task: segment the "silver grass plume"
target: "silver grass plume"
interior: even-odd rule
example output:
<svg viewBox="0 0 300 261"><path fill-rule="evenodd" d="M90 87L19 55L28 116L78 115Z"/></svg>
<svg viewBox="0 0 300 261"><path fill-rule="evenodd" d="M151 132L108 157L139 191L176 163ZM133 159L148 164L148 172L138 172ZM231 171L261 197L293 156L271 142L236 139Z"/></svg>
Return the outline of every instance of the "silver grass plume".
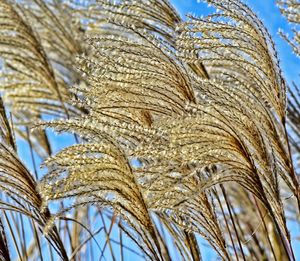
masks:
<svg viewBox="0 0 300 261"><path fill-rule="evenodd" d="M82 205L109 209L118 215L118 223L123 232L136 243L149 260L171 260L169 249L158 227L162 225L172 237L175 246L184 260L202 260L196 236L200 235L208 241L223 260L232 259L234 254L237 259L294 259L283 202L283 194L290 192L299 201L299 185L292 163L286 128L286 89L272 39L263 25L253 12L241 2L232 0L210 1L220 11L204 18L190 16L184 22L167 0L116 1L102 0L86 3L33 0L15 1L0 1L0 55L4 61L4 68L0 77L5 103L10 105L15 130L23 137L29 139L17 126L36 125L74 133L81 138L81 143L68 147L45 161L49 173L41 180L37 182L18 158L13 137L5 113L1 117L1 139L3 174L0 178L1 188L11 199L1 202L4 208L21 212L37 222L65 260L67 257L54 224L55 218L61 218L74 207L82 216ZM44 158L51 154L51 145L42 129L35 129L32 135L34 142L33 148ZM72 198L70 205L61 204L61 209L52 217L47 209L48 203ZM269 233L260 228L266 224L271 226L273 243L268 246ZM45 114L62 120L37 123ZM247 237L244 233L251 234L252 242L241 244L241 237L245 243ZM254 204L266 214L258 214L252 209ZM293 4L289 11L293 12L297 6ZM263 221L256 222L259 215ZM229 231L234 227L235 233Z"/></svg>
<svg viewBox="0 0 300 261"><path fill-rule="evenodd" d="M291 25L295 26L296 27L292 28L293 36L292 38L291 38L283 32L281 31L279 32L282 37L288 42L297 56L299 56L300 54L300 33L298 28L297 27L300 23L300 5L299 1L293 0L277 0L277 4L282 14L288 21Z"/></svg>
<svg viewBox="0 0 300 261"><path fill-rule="evenodd" d="M217 184L235 182L259 199L269 213L283 240L287 255L293 256L282 203L280 181L284 182L295 196L299 199L299 185L293 170L286 132L286 89L272 39L263 25L253 12L241 1L221 1L206 1L222 11L203 18L191 17L185 22L178 20L173 28L167 23L176 17L166 1L123 1L116 3L109 1L99 1L92 10L92 16L102 15L104 20L100 27L86 34L86 41L89 51L78 57L77 66L87 84L75 85L74 91L81 100L80 104L89 112L88 116L62 121L57 121L41 124L63 131L71 131L81 136L86 142L68 148L46 161L51 170L40 183L40 191L46 201L77 196L74 205L96 203L113 207L130 226L129 236L134 230L142 240L135 242L152 258L164 258L155 252L161 246L154 230L144 229L152 224L150 212L156 213L173 222L177 226L204 236L224 259L229 256L213 205L214 198L212 191ZM139 160L138 166L131 164L130 160ZM156 14L157 7L165 14Z"/></svg>
<svg viewBox="0 0 300 261"><path fill-rule="evenodd" d="M212 110L208 111L210 106L205 106L207 116L217 118L214 123L221 122L217 125L218 129L225 130L225 126L229 127L227 133L234 132L229 136L237 138L234 146L238 145L239 149L231 149L230 153L240 151L242 157L250 163L250 176L243 174L240 184L252 187L259 190L259 198L267 204L269 209L289 241L289 235L285 226L285 219L282 206L278 181L281 177L293 192L299 203L299 185L292 165L285 126L286 120L285 112L286 102L285 94L286 89L278 62L277 55L274 45L267 31L255 15L248 7L237 1L207 1L217 7L221 12L214 14L203 19L191 17L180 30L184 31L178 41L179 52L183 59L193 62L199 59L207 69L210 79L207 84L199 82L200 95L205 95L204 104L208 103L212 104ZM190 58L196 53L198 59Z"/></svg>
<svg viewBox="0 0 300 261"><path fill-rule="evenodd" d="M289 139L291 146L291 150L294 156L294 162L295 170L299 181L299 161L298 161L300 150L299 144L300 132L300 126L299 122L300 116L299 112L300 108L299 100L300 94L299 86L294 80L288 88L288 97L287 118L289 130ZM287 0L282 1L277 1L277 5L278 5L282 14L287 20L290 24L293 35L290 37L282 31L279 31L280 36L289 44L293 51L295 55L299 57L300 53L300 32L299 28L300 22L300 5L299 1ZM293 201L289 201L290 203L288 206L289 215L296 220L298 219L298 214L295 210L295 205Z"/></svg>
<svg viewBox="0 0 300 261"><path fill-rule="evenodd" d="M80 80L72 67L75 55L81 52L82 48L79 42L81 32L79 27L69 22L72 18L70 14L72 9L53 3L56 9L40 0L34 1L26 1L23 3L18 3L2 1L1 3L0 50L1 57L4 61L4 66L0 77L1 85L1 89L4 93L4 103L10 105L14 121L16 126L23 125L30 125L37 120L41 119L42 115L48 115L66 118L83 113L80 108L75 108L70 100L72 96L68 89L68 85L71 85ZM51 154L51 146L45 133L37 130L31 134L33 147L39 155L45 158ZM16 128L17 133L23 138L27 138L25 133L20 128Z"/></svg>
<svg viewBox="0 0 300 261"><path fill-rule="evenodd" d="M41 213L42 206L42 200L40 195L36 189L36 182L31 174L19 159L17 154L14 140L12 132L7 119L5 111L3 106L2 99L0 99L0 153L0 174L1 172L0 181L0 190L7 196L2 198L0 202L1 209L15 211L25 215L30 218L35 222L43 229L51 217L50 211L46 208ZM67 259L66 253L56 228L52 228L49 232L47 236L53 246L64 260Z"/></svg>
<svg viewBox="0 0 300 261"><path fill-rule="evenodd" d="M291 39L288 35L281 31L279 32L282 38L287 41L293 50L296 56L300 57L300 32L299 28L300 22L300 4L298 1L288 0L283 1L277 1L277 5L278 5L283 16L289 21L292 26L293 35ZM299 88L295 82L291 83L293 84L288 89L288 109L287 107L288 115L289 126L291 130L290 140L293 147L299 154L300 150L298 143L300 126L299 125L299 107L300 109L299 100L299 94L300 96Z"/></svg>

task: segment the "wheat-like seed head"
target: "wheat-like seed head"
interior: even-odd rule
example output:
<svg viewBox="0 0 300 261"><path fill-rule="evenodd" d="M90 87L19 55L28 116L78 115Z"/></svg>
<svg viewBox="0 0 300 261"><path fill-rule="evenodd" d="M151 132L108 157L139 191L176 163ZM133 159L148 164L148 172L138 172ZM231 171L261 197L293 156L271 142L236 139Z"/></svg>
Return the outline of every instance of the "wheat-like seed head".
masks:
<svg viewBox="0 0 300 261"><path fill-rule="evenodd" d="M116 1L100 0L82 5L70 2L59 5L56 1L27 0L21 3L0 0L0 54L5 61L0 80L5 99L11 108L14 124L25 126L32 124L36 126L32 136L34 150L44 157L51 155L51 148L46 134L40 128L50 127L60 132L73 132L79 143L66 148L44 161L49 172L37 184L16 154L13 136L3 107L1 112L0 125L1 150L0 163L3 173L0 178L0 188L14 197L16 205L0 202L5 206L29 215L38 222L64 256L54 222L74 208L93 205L114 211L120 217L119 226L137 245L150 260L169 260L170 256L157 222L163 225L172 238L183 259L198 260L201 255L196 240L197 234L206 239L222 259L230 259L234 248L235 256L263 258L270 257L272 248L266 240L263 252L259 242L252 242L242 247L240 237L246 241L248 233L257 241L265 239L253 207L254 203L268 215L260 218L272 228L273 240L286 249L286 256L291 256L290 240L282 198L283 188L299 200L299 185L293 168L286 129L286 85L282 75L274 44L267 30L252 10L239 0L206 0L220 11L202 18L189 16L183 21L167 0ZM65 198L71 200L52 216L47 212L47 206L54 201L64 202ZM290 121L294 124L298 119L297 98L287 109L293 112ZM41 121L45 114L59 119L47 122ZM234 227L236 236L232 237L229 227ZM27 133L17 131L25 139ZM19 201L21 193L25 197Z"/></svg>
<svg viewBox="0 0 300 261"><path fill-rule="evenodd" d="M94 15L103 11L106 21L100 29L87 33L86 42L89 51L77 58L78 69L87 83L75 86L75 93L81 98L80 103L90 113L86 116L65 121L56 121L43 124L61 131L73 131L88 142L71 147L58 154L47 163L54 168L42 181L40 189L45 199L52 200L74 196L82 204L98 201L112 206L144 239L143 250L150 240L145 228L150 221L147 211L157 213L187 231L198 233L205 237L223 258L227 258L228 254L212 202L214 197L208 192L218 184L228 182L235 182L259 199L271 215L284 237L289 240L278 180L283 179L294 195L298 196L298 184L293 175L292 166L287 144L285 125L286 91L273 42L265 27L251 10L240 1L208 1L222 11L204 18L189 17L187 21L175 20L171 9L166 9L166 14L157 21L156 6L148 12L149 5L142 6L134 1L116 3L101 1L94 8ZM165 5L165 1L154 1L158 6ZM128 216L135 212L135 223ZM138 158L138 166L129 163ZM148 248L147 253L153 254L153 249ZM201 72L202 64L207 70ZM119 151L117 155L111 153L115 150ZM169 31L164 30L169 25ZM141 195L142 201L137 200Z"/></svg>

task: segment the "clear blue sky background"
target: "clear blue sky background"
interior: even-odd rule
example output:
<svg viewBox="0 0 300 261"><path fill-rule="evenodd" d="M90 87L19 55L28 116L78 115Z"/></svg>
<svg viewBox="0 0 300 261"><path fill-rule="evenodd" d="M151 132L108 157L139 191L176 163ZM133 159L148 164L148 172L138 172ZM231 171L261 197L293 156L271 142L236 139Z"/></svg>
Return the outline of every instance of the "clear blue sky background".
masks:
<svg viewBox="0 0 300 261"><path fill-rule="evenodd" d="M278 51L281 62L281 66L289 84L293 81L300 83L299 72L300 74L300 60L293 54L291 49L287 43L279 37L278 32L279 28L283 29L286 32L291 34L291 25L288 25L285 19L281 15L273 0L253 0L247 2L255 11L264 22L274 40ZM191 13L195 15L206 15L213 9L208 9L206 4L201 3L197 3L197 0L170 0L172 4L174 4L176 8L182 16L187 13ZM55 136L55 141L53 149L55 153L63 147L65 147L74 143L73 137L68 135ZM19 142L20 153L23 160L29 165L26 166L32 166L32 163L28 153L28 146L24 142L20 141ZM216 260L215 253L205 246L205 242L201 241L202 245L201 248L204 261L212 260ZM135 255L133 255L129 252L125 252L126 260L132 260L130 261L141 260ZM300 260L300 250L297 251L297 248L300 249L299 245L295 247L298 258L297 260ZM299 234L299 230L292 225L292 231ZM38 166L41 163L36 156ZM110 256L107 252L107 260L110 260ZM128 242L127 245L132 243ZM101 240L99 240L99 241L101 245ZM46 257L45 260L49 260Z"/></svg>

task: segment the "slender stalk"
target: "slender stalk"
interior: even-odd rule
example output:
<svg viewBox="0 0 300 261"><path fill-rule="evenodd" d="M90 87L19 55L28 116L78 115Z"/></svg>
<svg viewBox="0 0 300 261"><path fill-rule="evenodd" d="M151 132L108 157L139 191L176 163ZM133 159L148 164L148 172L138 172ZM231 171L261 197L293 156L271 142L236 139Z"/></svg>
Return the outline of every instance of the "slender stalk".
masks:
<svg viewBox="0 0 300 261"><path fill-rule="evenodd" d="M221 183L220 186L224 199L226 203L226 204L230 217L231 220L233 225L237 240L242 254L243 260L246 260L246 257L245 257L243 249L241 243L240 238L237 231L235 221L233 215L232 216L231 205L229 199L226 194L224 186Z"/></svg>
<svg viewBox="0 0 300 261"><path fill-rule="evenodd" d="M5 229L3 225L2 218L0 218L0 230L1 228L0 235L0 243L1 257L5 259L3 260L9 261L11 260L7 242L6 234Z"/></svg>
<svg viewBox="0 0 300 261"><path fill-rule="evenodd" d="M123 244L123 237L122 230L119 226L119 234L120 248L120 257L121 261L125 260L124 259Z"/></svg>
<svg viewBox="0 0 300 261"><path fill-rule="evenodd" d="M214 189L214 193L216 198L218 202L224 219L227 230L233 247L236 259L237 260L239 260L235 245L231 232L230 227L229 229L229 224L228 224L226 216L220 199L216 191Z"/></svg>
<svg viewBox="0 0 300 261"><path fill-rule="evenodd" d="M21 228L21 232L23 244L22 245L22 250L25 257L25 260L28 260L27 252L26 241L25 235L24 224L23 218L22 214L19 214Z"/></svg>
<svg viewBox="0 0 300 261"><path fill-rule="evenodd" d="M31 223L32 229L34 233L34 238L37 244L38 248L39 256L41 260L42 261L43 261L43 255L40 242L38 232L34 223L35 222L31 220Z"/></svg>
<svg viewBox="0 0 300 261"><path fill-rule="evenodd" d="M194 234L190 233L184 232L186 236L187 242L188 245L193 259L193 261L200 261L202 260L201 255L200 249L198 245Z"/></svg>
<svg viewBox="0 0 300 261"><path fill-rule="evenodd" d="M103 215L101 210L99 210L99 214L101 218L104 228L104 230L106 235L106 239L105 244L103 248L103 251L99 259L100 260L101 260L104 254L107 243L109 246L109 247L112 259L113 260L115 261L116 260L114 254L110 240L110 235L112 228L113 225L116 217L114 213L113 216L111 220L111 223L108 231L107 229Z"/></svg>
<svg viewBox="0 0 300 261"><path fill-rule="evenodd" d="M20 251L19 248L17 241L15 237L15 235L9 220L5 211L3 211L3 212L5 219L6 222L8 226L10 234L12 238L16 251L20 260L22 261L23 259Z"/></svg>
<svg viewBox="0 0 300 261"><path fill-rule="evenodd" d="M264 219L263 214L262 214L259 206L257 201L255 197L253 197L255 202L256 207L258 211L261 221L262 221L266 236L266 237L271 249L271 251L275 260L276 261L277 261L277 257L275 253L274 249L269 237L269 233Z"/></svg>
<svg viewBox="0 0 300 261"><path fill-rule="evenodd" d="M38 180L38 175L37 171L35 158L34 156L32 143L30 137L30 133L28 129L28 127L26 127L26 135L27 141L29 145L30 153L33 167L36 180Z"/></svg>
<svg viewBox="0 0 300 261"><path fill-rule="evenodd" d="M73 253L71 254L69 259L72 260L74 260L72 259L76 260L75 258L77 253L78 253L83 246L95 236L101 232L104 227L102 227L100 228L91 235L88 236L81 244L77 246Z"/></svg>

